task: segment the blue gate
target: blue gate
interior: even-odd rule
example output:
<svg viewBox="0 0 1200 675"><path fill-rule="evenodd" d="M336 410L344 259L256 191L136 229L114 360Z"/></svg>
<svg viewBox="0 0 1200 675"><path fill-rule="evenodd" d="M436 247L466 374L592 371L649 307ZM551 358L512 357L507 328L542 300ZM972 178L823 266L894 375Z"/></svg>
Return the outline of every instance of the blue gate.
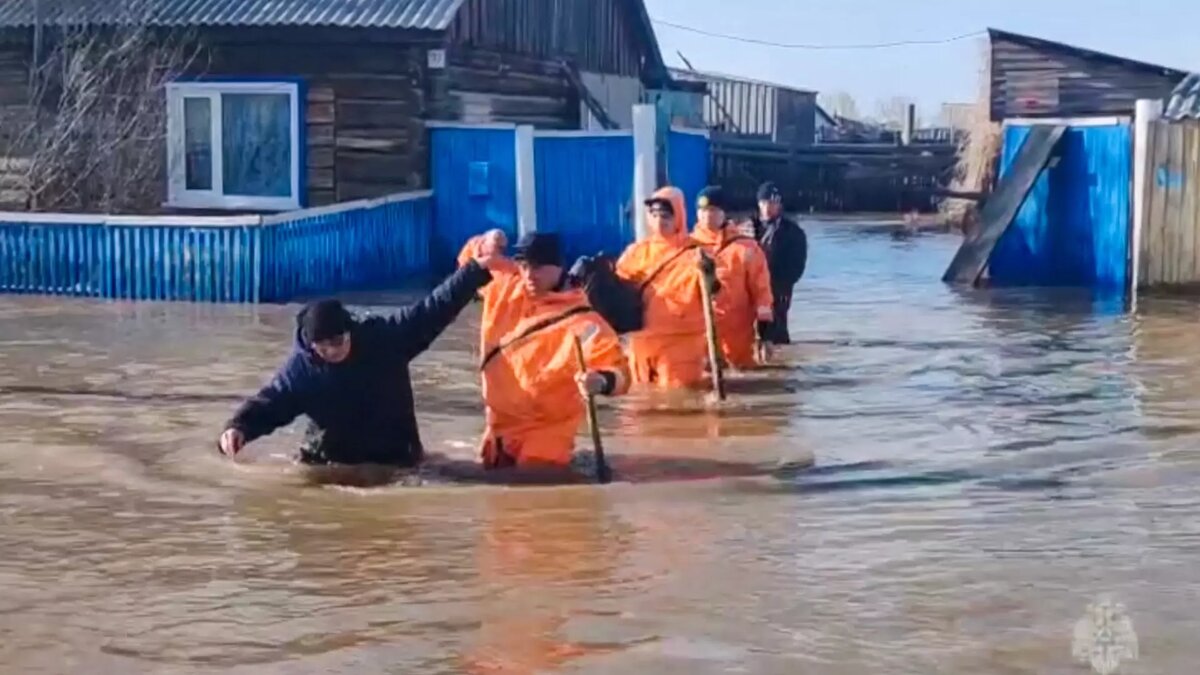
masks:
<svg viewBox="0 0 1200 675"><path fill-rule="evenodd" d="M667 142L666 174L668 183L678 188L684 193L685 201L690 214L698 194L708 184L710 163L710 143L706 133L697 131L683 131L672 129L668 131ZM695 218L692 214L688 216L689 223Z"/></svg>
<svg viewBox="0 0 1200 675"><path fill-rule="evenodd" d="M448 126L431 128L431 177L434 188L434 204L435 224L430 244L430 265L432 271L443 274L454 270L456 255L468 238L494 228L502 229L513 242L517 235L517 208L515 128Z"/></svg>
<svg viewBox="0 0 1200 675"><path fill-rule="evenodd" d="M589 133L567 132L538 132L534 139L534 161L536 181L537 227L538 232L559 232L563 241L568 263L580 255L604 252L617 256L635 239L631 208L633 185L634 144L632 134L623 132Z"/></svg>
<svg viewBox="0 0 1200 675"><path fill-rule="evenodd" d="M1130 202L1132 163L1132 135L1128 124L1071 127L1063 138L1060 160L1042 173L1012 224L997 244L989 260L989 274L992 285L1063 286L1115 290L1123 289L1128 278L1127 259L1131 226ZM1005 130L1001 174L1005 175L1030 129L1026 126L1010 126Z"/></svg>

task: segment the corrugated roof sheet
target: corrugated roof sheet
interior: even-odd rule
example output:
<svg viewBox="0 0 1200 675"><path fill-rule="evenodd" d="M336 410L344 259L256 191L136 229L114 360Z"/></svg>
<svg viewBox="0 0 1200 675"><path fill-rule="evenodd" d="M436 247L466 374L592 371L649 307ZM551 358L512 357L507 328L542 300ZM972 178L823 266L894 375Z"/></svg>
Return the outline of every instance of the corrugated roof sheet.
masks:
<svg viewBox="0 0 1200 675"><path fill-rule="evenodd" d="M464 0L0 0L0 27L23 28L40 23L51 26L110 25L142 24L160 26L269 26L292 25L444 30L448 27Z"/></svg>
<svg viewBox="0 0 1200 675"><path fill-rule="evenodd" d="M1173 91L1164 110L1164 117L1170 120L1193 119L1200 119L1200 73L1192 73L1185 77Z"/></svg>

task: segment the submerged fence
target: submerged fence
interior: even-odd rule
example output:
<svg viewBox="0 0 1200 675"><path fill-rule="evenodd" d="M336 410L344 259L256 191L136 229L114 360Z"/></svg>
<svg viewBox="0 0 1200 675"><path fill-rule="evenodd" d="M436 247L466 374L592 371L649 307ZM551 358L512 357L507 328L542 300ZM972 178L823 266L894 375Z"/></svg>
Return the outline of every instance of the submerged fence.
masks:
<svg viewBox="0 0 1200 675"><path fill-rule="evenodd" d="M432 206L429 192L413 192L276 215L223 217L153 216L127 217L24 213L0 213L0 292L50 294L116 299L215 302L284 302L307 295L388 286L428 272Z"/></svg>

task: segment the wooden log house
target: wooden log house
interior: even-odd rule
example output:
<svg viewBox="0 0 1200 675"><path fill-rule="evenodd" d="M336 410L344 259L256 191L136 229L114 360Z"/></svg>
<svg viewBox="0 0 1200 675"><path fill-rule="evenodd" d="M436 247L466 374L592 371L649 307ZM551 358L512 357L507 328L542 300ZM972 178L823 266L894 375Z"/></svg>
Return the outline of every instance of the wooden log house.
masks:
<svg viewBox="0 0 1200 675"><path fill-rule="evenodd" d="M628 104L673 86L641 0L213 0L7 0L0 4L0 113L28 106L29 81L40 51L48 49L63 30L102 30L134 21L158 31L187 31L204 53L195 72L168 87L169 128L164 130L169 175L162 178L165 210L270 211L315 206L429 187L428 122L524 123L543 128L576 129L589 123L619 126L629 117Z"/></svg>

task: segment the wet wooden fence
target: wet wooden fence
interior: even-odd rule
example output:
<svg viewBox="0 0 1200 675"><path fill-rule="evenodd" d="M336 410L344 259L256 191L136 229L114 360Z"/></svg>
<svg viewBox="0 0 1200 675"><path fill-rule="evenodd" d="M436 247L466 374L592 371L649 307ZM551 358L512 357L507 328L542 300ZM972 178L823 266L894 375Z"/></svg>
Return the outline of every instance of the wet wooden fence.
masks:
<svg viewBox="0 0 1200 675"><path fill-rule="evenodd" d="M956 160L954 145L947 143L900 145L891 144L837 143L795 146L729 135L712 136L710 181L723 185L737 208L753 208L757 185L766 180L775 181L784 193L788 210L806 212L927 212L936 210L940 190L947 186Z"/></svg>
<svg viewBox="0 0 1200 675"><path fill-rule="evenodd" d="M1144 176L1143 224L1140 238L1138 272L1139 285L1144 288L1172 286L1200 286L1200 121L1154 121L1149 124L1147 142L1148 166Z"/></svg>

